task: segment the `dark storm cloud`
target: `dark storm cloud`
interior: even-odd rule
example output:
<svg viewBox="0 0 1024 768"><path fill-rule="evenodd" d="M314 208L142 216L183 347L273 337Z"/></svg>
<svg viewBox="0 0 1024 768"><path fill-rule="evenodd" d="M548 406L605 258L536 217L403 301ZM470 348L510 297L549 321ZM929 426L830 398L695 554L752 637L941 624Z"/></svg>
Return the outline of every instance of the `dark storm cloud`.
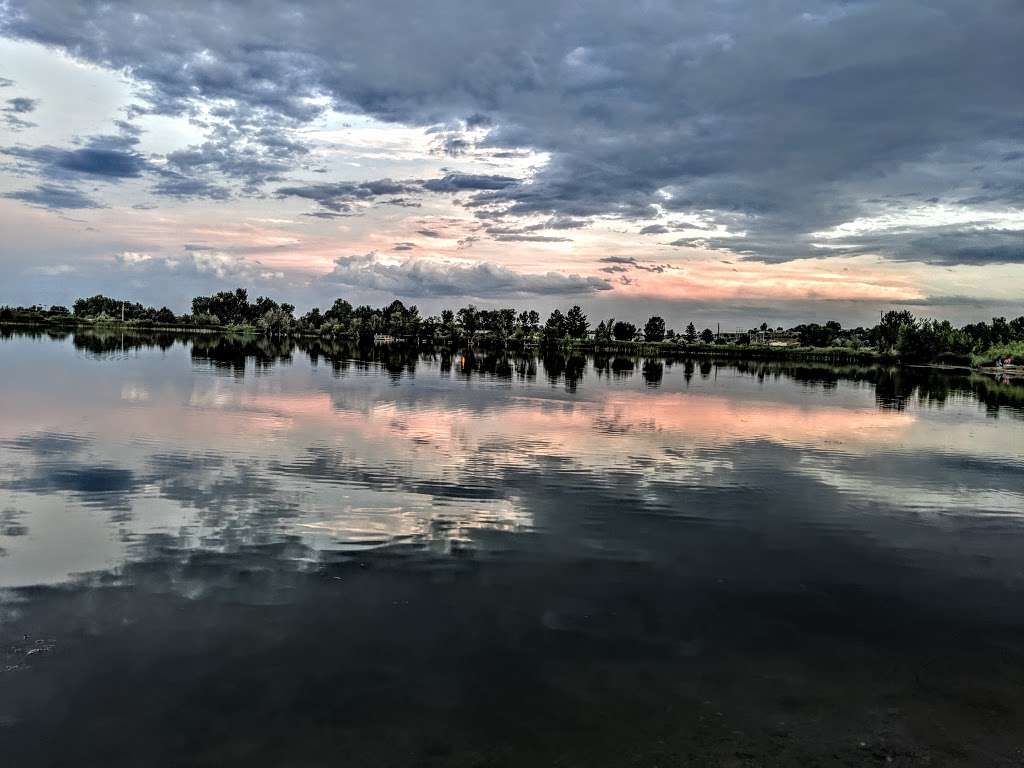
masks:
<svg viewBox="0 0 1024 768"><path fill-rule="evenodd" d="M662 273L671 268L669 265L657 264L642 262L634 257L616 256L610 256L599 259L599 262L611 265L600 269L601 271L612 274L627 272L631 270L637 270L658 273Z"/></svg>
<svg viewBox="0 0 1024 768"><path fill-rule="evenodd" d="M545 236L538 236L533 233L551 230L569 230L583 228L588 224L585 220L565 217L552 217L547 220L527 225L513 227L494 224L486 227L485 231L497 240L570 241L570 238Z"/></svg>
<svg viewBox="0 0 1024 768"><path fill-rule="evenodd" d="M474 144L459 134L454 134L450 134L442 138L438 146L438 151L442 154L454 157L458 157L464 155L472 149Z"/></svg>
<svg viewBox="0 0 1024 768"><path fill-rule="evenodd" d="M335 214L345 214L353 212L359 203L377 202L404 207L419 207L420 203L404 196L426 193L454 193L467 191L498 190L517 184L518 180L508 176L450 173L440 178L427 180L411 179L400 180L384 179L356 182L350 181L287 186L276 189L276 194L278 198L297 197L311 200ZM377 200L384 197L391 197L385 200Z"/></svg>
<svg viewBox="0 0 1024 768"><path fill-rule="evenodd" d="M1024 230L1001 229L974 232L952 231L931 233L910 240L910 246L919 258L914 259L935 263L948 264L1024 263Z"/></svg>
<svg viewBox="0 0 1024 768"><path fill-rule="evenodd" d="M2 118L5 125L10 129L16 131L24 130L30 128L36 127L37 123L18 117L18 113L4 111Z"/></svg>
<svg viewBox="0 0 1024 768"><path fill-rule="evenodd" d="M422 185L424 189L434 192L450 192L492 190L501 190L519 184L518 180L507 176L454 173L449 173L441 178L425 181Z"/></svg>
<svg viewBox="0 0 1024 768"><path fill-rule="evenodd" d="M219 143L213 142L170 153L165 157L168 166L182 173L204 173L215 171L243 182L247 187L255 188L268 181L281 180L286 172L290 170L291 164L255 150L245 150L239 151Z"/></svg>
<svg viewBox="0 0 1024 768"><path fill-rule="evenodd" d="M334 269L324 279L341 285L378 291L404 297L439 297L446 296L501 297L588 294L611 289L611 284L600 278L553 272L541 274L523 274L499 265L485 262L473 264L449 264L413 259L394 264L381 261L375 253L336 258Z"/></svg>
<svg viewBox="0 0 1024 768"><path fill-rule="evenodd" d="M380 196L399 195L417 191L418 187L416 182L393 181L389 179L381 179L372 181L358 182L341 182L291 186L279 188L276 193L279 198L296 197L312 200L329 211L338 214L351 212L357 203L368 202Z"/></svg>
<svg viewBox="0 0 1024 768"><path fill-rule="evenodd" d="M0 33L57 47L101 66L126 70L146 87L149 112L195 115L197 102L224 104L222 116L236 132L212 149L196 149L173 170L215 167L253 187L275 177L303 153L279 134L260 137L260 126L295 127L321 114L324 95L337 109L362 111L379 119L423 126L460 124L489 130L479 146L512 153L528 148L551 156L526 183L472 184L467 174L424 183L427 191L468 192L483 215L653 218L660 212L704 212L713 221L727 220L747 237L719 244L749 258L779 262L811 253L808 235L856 218L884 213L886 205L868 202L911 194L918 200L1006 209L1024 205L1024 168L1004 159L1019 151L1024 113L1024 7L1016 0L879 3L806 0L647 3L640 8L612 0L591 2L584 12L569 0L411 3L341 4L320 0L297 3L199 2L66 3L61 0L8 0ZM908 227L904 237L886 238L880 254L898 259L920 234ZM959 249L971 262L1007 258L1006 247ZM338 213L351 201L333 201Z"/></svg>
<svg viewBox="0 0 1024 768"><path fill-rule="evenodd" d="M3 111L20 114L26 114L34 111L40 100L24 97L17 97L7 100L7 106Z"/></svg>
<svg viewBox="0 0 1024 768"><path fill-rule="evenodd" d="M159 174L160 179L150 190L157 195L182 199L199 199L222 200L228 199L231 195L230 191L227 187L200 178L188 177L167 169L162 169Z"/></svg>
<svg viewBox="0 0 1024 768"><path fill-rule="evenodd" d="M465 118L466 127L471 129L475 128L490 127L494 122L486 115L480 113L476 113Z"/></svg>
<svg viewBox="0 0 1024 768"><path fill-rule="evenodd" d="M302 214L304 216L312 218L316 218L326 220L330 220L344 218L351 214L341 213L337 213L329 211L314 211Z"/></svg>
<svg viewBox="0 0 1024 768"><path fill-rule="evenodd" d="M79 150L58 152L53 165L63 170L89 175L104 176L120 178L135 178L141 176L146 163L140 156L115 150L86 148Z"/></svg>
<svg viewBox="0 0 1024 768"><path fill-rule="evenodd" d="M952 226L932 226L845 236L837 239L789 238L784 235L762 234L758 239L709 237L683 238L673 241L671 245L683 247L703 247L735 253L750 259L779 261L830 256L882 255L891 260L938 265L1024 263L1024 229L997 228L976 223Z"/></svg>
<svg viewBox="0 0 1024 768"><path fill-rule="evenodd" d="M166 161L168 168L187 176L198 176L212 182L211 175L240 183L244 193L255 194L268 182L279 181L309 154L309 149L288 130L296 125L292 121L268 115L259 110L237 107L214 110L214 114L225 121L210 126L208 141L167 154Z"/></svg>
<svg viewBox="0 0 1024 768"><path fill-rule="evenodd" d="M500 242L572 242L571 238L567 238L554 236L536 235L517 233L499 234L493 236L493 239Z"/></svg>
<svg viewBox="0 0 1024 768"><path fill-rule="evenodd" d="M670 229L664 225L656 224L654 225L649 225L644 227L640 230L640 234L665 234L671 231Z"/></svg>
<svg viewBox="0 0 1024 768"><path fill-rule="evenodd" d="M36 147L38 148L8 147L0 150L5 154L38 166L44 175L65 178L81 175L113 179L138 178L147 167L147 161L136 153L98 147L91 147L69 150L48 146Z"/></svg>
<svg viewBox="0 0 1024 768"><path fill-rule="evenodd" d="M115 182L123 179L138 178L151 168L149 161L133 149L139 142L140 129L124 121L117 121L118 133L110 134L100 134L74 140L77 148L60 148L47 145L30 148L22 146L7 147L0 149L3 154L16 158L26 167L46 177L68 180L85 177Z"/></svg>
<svg viewBox="0 0 1024 768"><path fill-rule="evenodd" d="M418 208L422 206L421 202L402 197L398 197L385 200L380 202L385 205L408 208Z"/></svg>
<svg viewBox="0 0 1024 768"><path fill-rule="evenodd" d="M4 193L2 197L20 201L32 205L53 209L91 209L104 207L100 203L92 199L80 191L72 187L63 187L50 184L41 184L32 189Z"/></svg>

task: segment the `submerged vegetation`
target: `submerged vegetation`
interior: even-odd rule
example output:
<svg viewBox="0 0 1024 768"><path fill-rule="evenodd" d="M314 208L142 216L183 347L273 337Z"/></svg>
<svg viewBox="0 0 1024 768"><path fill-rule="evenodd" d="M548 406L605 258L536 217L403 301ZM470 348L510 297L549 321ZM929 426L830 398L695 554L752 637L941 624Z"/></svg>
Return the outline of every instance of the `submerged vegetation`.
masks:
<svg viewBox="0 0 1024 768"><path fill-rule="evenodd" d="M190 313L177 314L168 307L148 307L136 302L99 295L76 300L70 309L63 306L0 307L0 322L49 326L123 327L256 334L271 337L313 337L359 343L401 343L467 347L547 347L657 355L683 350L689 353L770 359L792 357L834 363L890 358L912 363L943 363L962 366L1024 365L1024 316L1011 320L1001 317L957 327L945 320L917 318L907 310L886 312L875 327L844 328L836 321L772 328L765 323L743 332L726 333L708 328L699 331L691 321L680 333L667 326L663 318L653 315L641 325L613 318L601 319L594 325L579 306L553 311L544 322L535 310L483 309L470 305L424 318L416 307L396 299L384 307L355 306L341 297L325 309L315 308L296 318L294 305L261 296L251 302L245 288L193 298Z"/></svg>

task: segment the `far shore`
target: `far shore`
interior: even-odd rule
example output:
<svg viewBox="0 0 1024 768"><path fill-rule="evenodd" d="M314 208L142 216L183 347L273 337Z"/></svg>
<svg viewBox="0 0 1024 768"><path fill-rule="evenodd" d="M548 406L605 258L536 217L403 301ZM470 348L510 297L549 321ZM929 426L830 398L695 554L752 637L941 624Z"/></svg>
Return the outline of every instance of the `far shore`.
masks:
<svg viewBox="0 0 1024 768"><path fill-rule="evenodd" d="M1003 368L983 365L903 362L898 354L884 354L872 349L854 349L847 347L775 347L766 345L723 343L688 343L678 338L658 342L630 341L597 342L592 339L561 340L555 343L540 341L510 341L499 344L485 338L468 346L463 340L450 344L425 344L414 340L392 339L382 342L367 342L379 345L449 347L466 347L491 350L502 347L514 351L553 349L568 352L672 357L681 356L803 361L820 363L882 365L893 365L952 372L975 372L1024 378L1024 366L1007 366ZM0 327L21 328L43 331L49 330L62 332L83 331L99 333L162 333L259 337L268 335L255 325L209 326L152 323L133 321L95 321L72 316L40 322L0 321ZM322 338L316 333L293 331L278 338ZM357 344L358 338L342 339Z"/></svg>

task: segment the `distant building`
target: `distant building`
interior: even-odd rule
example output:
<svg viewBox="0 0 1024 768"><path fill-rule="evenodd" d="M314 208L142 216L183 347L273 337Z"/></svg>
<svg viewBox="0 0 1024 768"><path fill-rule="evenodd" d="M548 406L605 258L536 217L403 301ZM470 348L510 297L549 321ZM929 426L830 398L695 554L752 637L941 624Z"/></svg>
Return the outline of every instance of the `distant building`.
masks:
<svg viewBox="0 0 1024 768"><path fill-rule="evenodd" d="M764 331L757 331L750 334L751 344L762 345L777 348L795 347L800 346L800 339L798 334L778 329L774 330L768 329Z"/></svg>

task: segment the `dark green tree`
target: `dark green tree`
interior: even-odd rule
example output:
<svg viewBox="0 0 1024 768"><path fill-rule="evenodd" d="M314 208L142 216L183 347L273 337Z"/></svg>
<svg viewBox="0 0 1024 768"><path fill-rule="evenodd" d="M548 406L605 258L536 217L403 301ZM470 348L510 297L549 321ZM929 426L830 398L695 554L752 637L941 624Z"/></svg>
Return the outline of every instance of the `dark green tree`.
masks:
<svg viewBox="0 0 1024 768"><path fill-rule="evenodd" d="M637 333L637 329L635 325L631 323L622 321L616 321L613 326L612 331L614 338L619 341L629 341L633 340Z"/></svg>
<svg viewBox="0 0 1024 768"><path fill-rule="evenodd" d="M449 337L455 337L457 329L454 310L446 309L441 311L441 328L443 333Z"/></svg>
<svg viewBox="0 0 1024 768"><path fill-rule="evenodd" d="M176 323L177 319L173 311L165 306L159 309L155 314L154 319L157 323L166 324L171 324Z"/></svg>
<svg viewBox="0 0 1024 768"><path fill-rule="evenodd" d="M515 331L516 327L516 314L514 309L510 308L505 308L494 311L493 315L492 324L493 331L500 339L505 340L509 339Z"/></svg>
<svg viewBox="0 0 1024 768"><path fill-rule="evenodd" d="M879 323L872 331L872 339L881 352L890 352L895 348L899 340L901 331L906 326L913 326L915 322L914 314L907 310L898 311L891 310L884 314Z"/></svg>
<svg viewBox="0 0 1024 768"><path fill-rule="evenodd" d="M552 340L558 340L564 338L566 334L566 320L564 315L559 309L553 310L545 324L544 331L545 338Z"/></svg>
<svg viewBox="0 0 1024 768"><path fill-rule="evenodd" d="M472 304L459 309L457 315L459 325L467 338L472 339L479 328L479 313L476 307Z"/></svg>
<svg viewBox="0 0 1024 768"><path fill-rule="evenodd" d="M243 324L252 320L252 307L248 301L246 288L239 288L234 291L223 291L210 296L203 296L195 297L192 302L193 315L214 316L223 324Z"/></svg>
<svg viewBox="0 0 1024 768"><path fill-rule="evenodd" d="M646 323L644 327L644 337L647 342L659 342L664 340L666 332L665 320L659 316L652 316Z"/></svg>
<svg viewBox="0 0 1024 768"><path fill-rule="evenodd" d="M354 311L352 306L346 299L338 298L333 303L331 307L323 313L323 317L324 321L334 321L346 326L351 319Z"/></svg>
<svg viewBox="0 0 1024 768"><path fill-rule="evenodd" d="M540 319L539 314L535 311L531 311L523 310L517 316L515 322L515 333L520 337L524 339L529 339L533 337L539 329Z"/></svg>
<svg viewBox="0 0 1024 768"><path fill-rule="evenodd" d="M568 312L565 317L565 325L566 333L569 337L578 339L587 337L589 326L587 317L578 305L574 305Z"/></svg>
<svg viewBox="0 0 1024 768"><path fill-rule="evenodd" d="M309 330L319 330L324 322L324 318L319 308L315 307L300 318L299 323L305 328Z"/></svg>

